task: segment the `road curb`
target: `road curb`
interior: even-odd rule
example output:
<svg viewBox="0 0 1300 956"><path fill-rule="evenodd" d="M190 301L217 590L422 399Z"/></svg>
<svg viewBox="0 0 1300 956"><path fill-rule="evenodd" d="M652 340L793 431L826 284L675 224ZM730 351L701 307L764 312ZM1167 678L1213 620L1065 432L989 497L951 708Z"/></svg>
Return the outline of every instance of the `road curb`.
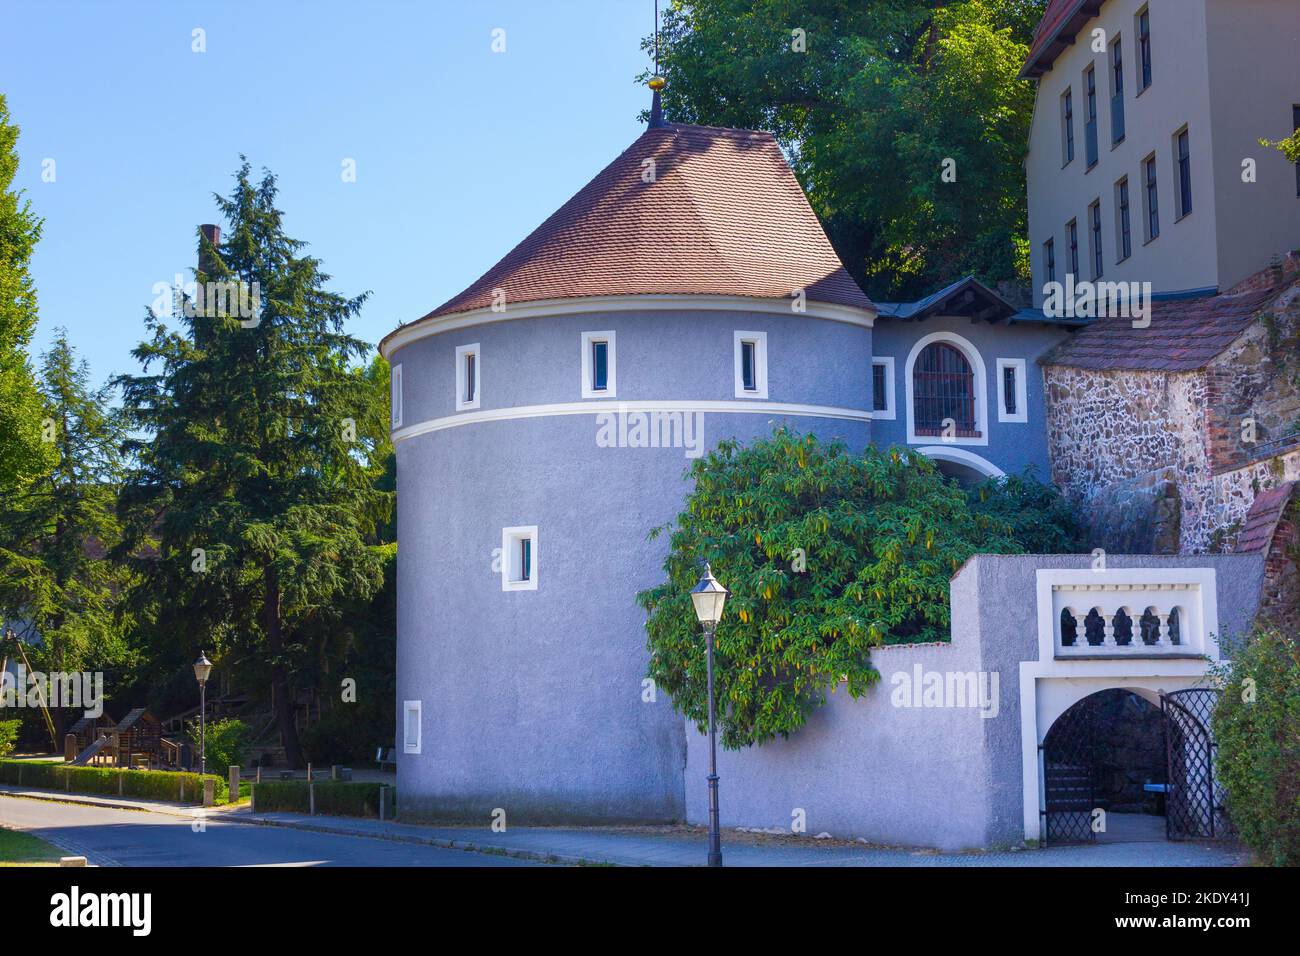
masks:
<svg viewBox="0 0 1300 956"><path fill-rule="evenodd" d="M222 815L229 815L241 808L224 809L225 805L221 807L184 806L155 803L131 802L123 800L103 799L83 799L91 795L51 790L13 790L0 785L0 796L49 802L70 804L107 809L127 810L141 812L152 812L192 819L195 809Z"/></svg>

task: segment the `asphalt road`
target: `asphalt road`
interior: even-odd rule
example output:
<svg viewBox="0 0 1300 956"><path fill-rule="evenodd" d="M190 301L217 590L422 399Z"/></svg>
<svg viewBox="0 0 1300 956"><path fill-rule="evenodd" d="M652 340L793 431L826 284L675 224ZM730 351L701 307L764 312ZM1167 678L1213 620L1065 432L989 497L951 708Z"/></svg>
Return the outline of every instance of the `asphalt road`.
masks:
<svg viewBox="0 0 1300 956"><path fill-rule="evenodd" d="M75 855L85 855L90 863L103 866L208 867L271 866L493 867L543 865L508 857L382 840L256 825L206 820L204 832L194 832L192 821L176 816L140 811L112 809L0 796L0 824L31 833Z"/></svg>

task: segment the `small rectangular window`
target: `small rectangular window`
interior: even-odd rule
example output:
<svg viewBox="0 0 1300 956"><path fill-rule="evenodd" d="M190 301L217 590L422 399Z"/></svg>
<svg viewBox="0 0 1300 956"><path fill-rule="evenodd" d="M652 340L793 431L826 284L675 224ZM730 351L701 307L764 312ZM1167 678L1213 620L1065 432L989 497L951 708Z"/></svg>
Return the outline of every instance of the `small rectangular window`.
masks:
<svg viewBox="0 0 1300 956"><path fill-rule="evenodd" d="M1061 99L1063 166L1068 165L1074 158L1075 149L1074 138L1072 90L1067 88Z"/></svg>
<svg viewBox="0 0 1300 956"><path fill-rule="evenodd" d="M1188 130L1184 129L1175 135L1175 148L1178 191L1177 189L1178 207L1177 213L1179 220L1192 212L1192 192L1190 162L1190 147Z"/></svg>
<svg viewBox="0 0 1300 956"><path fill-rule="evenodd" d="M406 700L403 706L403 751L407 754L421 754L422 721L422 703L418 700Z"/></svg>
<svg viewBox="0 0 1300 956"><path fill-rule="evenodd" d="M1137 15L1138 45L1139 53L1141 82L1140 91L1150 87L1152 80L1152 65L1149 9L1143 8Z"/></svg>
<svg viewBox="0 0 1300 956"><path fill-rule="evenodd" d="M1158 237L1160 233L1158 203L1157 168L1155 155L1153 153L1143 161L1145 205L1146 240L1150 241Z"/></svg>
<svg viewBox="0 0 1300 956"><path fill-rule="evenodd" d="M1099 199L1094 201L1089 208L1090 234L1090 243L1091 247L1093 272L1092 279L1100 278L1103 274L1104 263L1102 241L1102 228Z"/></svg>
<svg viewBox="0 0 1300 956"><path fill-rule="evenodd" d="M459 346L456 350L456 410L476 409L480 407L480 379L481 373L479 360L480 348L478 344Z"/></svg>
<svg viewBox="0 0 1300 956"><path fill-rule="evenodd" d="M893 396L894 388L894 357L873 357L871 371L872 404L873 418L891 420L895 417Z"/></svg>
<svg viewBox="0 0 1300 956"><path fill-rule="evenodd" d="M1122 262L1131 256L1131 228L1129 190L1129 185L1127 177L1123 177L1116 183L1116 220L1118 255L1117 262Z"/></svg>
<svg viewBox="0 0 1300 956"><path fill-rule="evenodd" d="M767 398L767 364L766 333L736 331L734 335L735 365L735 397L752 398Z"/></svg>
<svg viewBox="0 0 1300 956"><path fill-rule="evenodd" d="M390 380L391 429L396 429L402 426L402 401L403 397L402 384L402 364L392 365Z"/></svg>
<svg viewBox="0 0 1300 956"><path fill-rule="evenodd" d="M1077 220L1071 220L1066 226L1069 273L1077 278L1079 274L1079 254Z"/></svg>
<svg viewBox="0 0 1300 956"><path fill-rule="evenodd" d="M1125 139L1125 117L1123 93L1123 70L1121 37L1116 37L1110 48L1112 146L1118 144Z"/></svg>
<svg viewBox="0 0 1300 956"><path fill-rule="evenodd" d="M1000 388L998 398L998 421L1008 423L1024 423L1028 422L1026 364L1026 359L1000 358L996 364Z"/></svg>
<svg viewBox="0 0 1300 956"><path fill-rule="evenodd" d="M1044 244L1044 258L1045 282L1054 282L1056 279L1056 267L1054 247L1054 239L1048 239Z"/></svg>
<svg viewBox="0 0 1300 956"><path fill-rule="evenodd" d="M608 398L616 396L616 339L614 331L584 332L581 337L582 349L581 367L582 371L581 394L583 398Z"/></svg>
<svg viewBox="0 0 1300 956"><path fill-rule="evenodd" d="M538 534L537 525L503 528L500 560L502 591L536 590L538 578Z"/></svg>
<svg viewBox="0 0 1300 956"><path fill-rule="evenodd" d="M1087 166L1090 170L1098 161L1097 102L1097 96L1095 72L1094 66L1089 65L1084 73L1084 82L1086 93L1086 117L1085 122L1086 156Z"/></svg>

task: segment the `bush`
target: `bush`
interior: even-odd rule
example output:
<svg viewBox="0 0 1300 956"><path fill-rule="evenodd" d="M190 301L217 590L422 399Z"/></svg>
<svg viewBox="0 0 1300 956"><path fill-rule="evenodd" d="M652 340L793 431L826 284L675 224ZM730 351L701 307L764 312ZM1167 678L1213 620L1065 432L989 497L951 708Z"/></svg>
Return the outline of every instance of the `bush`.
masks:
<svg viewBox="0 0 1300 956"><path fill-rule="evenodd" d="M205 731L205 767L222 775L227 774L230 766L243 766L248 754L249 729L241 720L231 718L208 722ZM187 734L196 763L200 749L200 723L195 717L187 725Z"/></svg>
<svg viewBox="0 0 1300 956"><path fill-rule="evenodd" d="M1004 524L972 510L962 489L946 479L926 456L902 447L851 454L843 447L778 428L771 438L743 446L728 440L692 465L693 488L671 532L665 582L637 596L648 615L649 676L703 732L707 718L704 644L689 595L706 560L732 594L716 633L715 674L723 745L733 750L797 730L841 678L856 698L880 677L870 664L869 649L882 644L946 641L949 637L949 580L973 552L1015 553L1021 549Z"/></svg>
<svg viewBox="0 0 1300 956"><path fill-rule="evenodd" d="M316 812L320 814L361 817L379 817L380 783L322 781L314 783ZM309 785L306 781L269 781L255 785L255 807L257 812L282 812L309 813L311 808ZM386 816L391 817L396 805L396 788L389 786Z"/></svg>
<svg viewBox="0 0 1300 956"><path fill-rule="evenodd" d="M1026 554L1070 554L1082 550L1084 535L1075 513L1056 487L1037 480L1031 467L1021 474L991 479L969 488L966 495L972 511L1000 525Z"/></svg>
<svg viewBox="0 0 1300 956"><path fill-rule="evenodd" d="M1293 641L1274 629L1259 629L1220 671L1226 685L1213 718L1213 732L1217 744L1218 776L1225 789L1229 814L1242 839L1264 863L1280 866L1300 866L1300 652Z"/></svg>
<svg viewBox="0 0 1300 956"><path fill-rule="evenodd" d="M74 767L67 764L0 760L0 783L42 789L61 790L67 792L132 797L171 802L202 804L202 777L198 774L95 767ZM218 803L227 802L228 783L217 775L207 774L207 778L215 780L215 798Z"/></svg>
<svg viewBox="0 0 1300 956"><path fill-rule="evenodd" d="M4 757L13 751L21 724L20 719L10 721L0 721L0 758Z"/></svg>

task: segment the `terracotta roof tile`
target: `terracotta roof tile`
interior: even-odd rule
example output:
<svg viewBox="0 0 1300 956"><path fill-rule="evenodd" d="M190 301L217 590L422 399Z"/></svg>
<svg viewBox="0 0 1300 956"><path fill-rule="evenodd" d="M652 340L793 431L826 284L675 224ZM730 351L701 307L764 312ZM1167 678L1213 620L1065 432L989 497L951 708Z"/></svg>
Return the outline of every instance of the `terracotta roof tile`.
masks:
<svg viewBox="0 0 1300 956"><path fill-rule="evenodd" d="M704 294L788 298L795 289L805 288L808 300L871 309L871 302L851 278L835 252L773 137L765 132L671 124L646 130L634 143L474 284L422 318L426 319L491 306L494 288L503 289L507 303L585 296L653 294ZM643 182L644 161L654 160L654 182Z"/></svg>
<svg viewBox="0 0 1300 956"><path fill-rule="evenodd" d="M1204 367L1242 333L1277 292L1276 286L1243 293L1152 303L1149 327L1136 329L1129 318L1097 318L1041 360L1043 365L1060 365L1097 370L1193 371Z"/></svg>
<svg viewBox="0 0 1300 956"><path fill-rule="evenodd" d="M1238 536L1234 550L1238 552L1267 552L1273 539L1277 527L1283 516L1296 488L1296 482L1286 482L1272 489L1260 493L1255 499L1246 517L1241 531Z"/></svg>

